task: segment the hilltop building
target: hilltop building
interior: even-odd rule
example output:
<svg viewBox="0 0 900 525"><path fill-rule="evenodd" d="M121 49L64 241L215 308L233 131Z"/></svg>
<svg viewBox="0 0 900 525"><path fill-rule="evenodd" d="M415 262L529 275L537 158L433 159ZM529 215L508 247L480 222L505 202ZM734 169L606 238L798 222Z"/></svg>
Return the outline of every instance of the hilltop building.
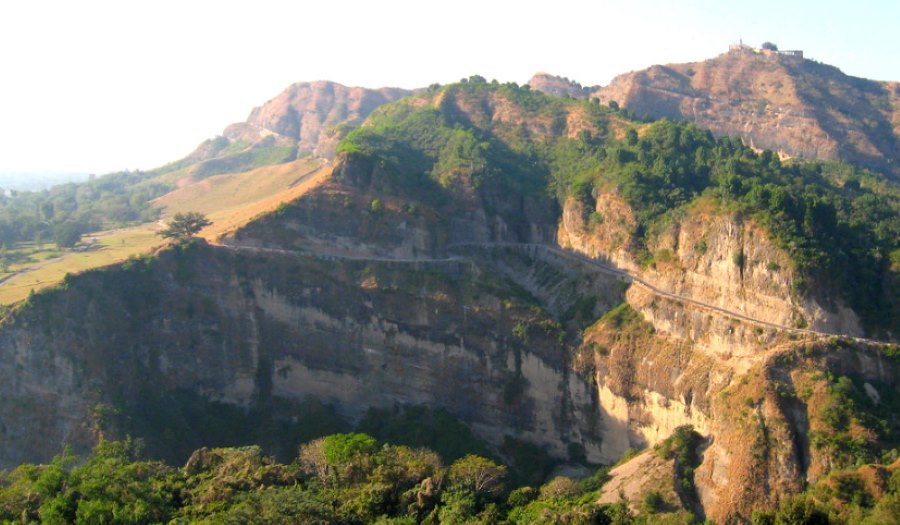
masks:
<svg viewBox="0 0 900 525"><path fill-rule="evenodd" d="M803 57L803 50L783 50L752 47L741 42L737 44L731 44L729 47L729 52L741 52L757 54L768 56L777 56L775 55L786 56L802 59Z"/></svg>

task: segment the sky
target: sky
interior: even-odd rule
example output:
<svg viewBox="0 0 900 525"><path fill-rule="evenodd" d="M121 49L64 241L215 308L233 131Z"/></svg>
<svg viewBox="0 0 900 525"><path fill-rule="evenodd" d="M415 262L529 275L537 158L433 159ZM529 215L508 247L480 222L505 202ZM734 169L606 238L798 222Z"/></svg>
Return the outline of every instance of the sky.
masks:
<svg viewBox="0 0 900 525"><path fill-rule="evenodd" d="M806 56L838 67L848 74L880 80L900 80L900 3L895 0L818 1L607 0L459 0L440 2L429 0L227 1L184 0L74 1L17 0L0 2L0 185L3 173L104 173L127 169L150 169L187 155L201 142L220 133L227 124L244 120L251 110L297 81L332 80L348 85L416 87L452 82L477 73L489 79L524 83L538 70L564 76L588 85L607 84L615 75L659 64L695 61L715 57L740 39L755 46L770 40L783 49L803 49Z"/></svg>

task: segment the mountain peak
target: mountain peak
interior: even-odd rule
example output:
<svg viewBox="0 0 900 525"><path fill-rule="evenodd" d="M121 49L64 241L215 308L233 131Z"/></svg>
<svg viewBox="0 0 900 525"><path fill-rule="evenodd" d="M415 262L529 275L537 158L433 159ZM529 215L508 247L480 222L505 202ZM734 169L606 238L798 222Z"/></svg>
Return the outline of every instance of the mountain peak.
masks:
<svg viewBox="0 0 900 525"><path fill-rule="evenodd" d="M900 167L894 163L900 156L900 96L894 83L873 81L849 76L834 67L803 58L802 51L782 51L738 45L715 58L695 63L659 65L618 76L608 85L590 94L607 104L613 101L638 115L692 121L718 135L740 136L745 143L755 148L775 150L786 156L830 160L846 160L900 179Z"/></svg>
<svg viewBox="0 0 900 525"><path fill-rule="evenodd" d="M229 144L244 142L253 145L265 140L296 147L299 154L309 153L317 157L332 158L343 127L360 124L376 107L414 93L414 91L397 88L383 88L375 89L345 86L336 82L325 80L298 82L289 86L279 94L262 105L253 109L245 122L232 124L224 130L223 135Z"/></svg>
<svg viewBox="0 0 900 525"><path fill-rule="evenodd" d="M567 96L574 98L586 98L597 87L584 87L579 83L573 80L543 72L538 72L529 80L528 84L531 88L552 96L562 97Z"/></svg>

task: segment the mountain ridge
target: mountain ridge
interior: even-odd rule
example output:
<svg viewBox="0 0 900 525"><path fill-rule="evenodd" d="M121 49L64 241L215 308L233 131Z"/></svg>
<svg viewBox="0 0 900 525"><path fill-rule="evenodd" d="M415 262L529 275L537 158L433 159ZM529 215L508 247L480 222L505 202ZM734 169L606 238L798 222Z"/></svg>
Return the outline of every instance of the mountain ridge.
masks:
<svg viewBox="0 0 900 525"><path fill-rule="evenodd" d="M210 158L210 151L218 151L233 144L245 142L253 146L269 138L276 143L295 147L300 155L311 154L316 157L333 158L337 142L345 132L343 128L357 126L378 106L417 92L400 88L380 88L348 87L333 81L322 80L294 83L264 104L253 109L246 120L227 126L220 136L227 141L223 146L207 140L191 155L197 158Z"/></svg>
<svg viewBox="0 0 900 525"><path fill-rule="evenodd" d="M656 65L644 70L619 75L608 85L595 90L591 95L606 103L615 102L639 115L689 120L720 135L739 136L754 148L778 150L788 156L826 160L843 159L881 172L897 181L900 176L900 138L900 92L896 81L882 82L847 76L835 67L798 57L758 53L742 47L705 61L681 64Z"/></svg>
<svg viewBox="0 0 900 525"><path fill-rule="evenodd" d="M211 245L194 239L112 267L66 278L60 287L33 295L0 321L0 462L44 459L67 438L83 452L100 435L145 437L154 451L182 460L202 435L214 442L279 427L288 441L306 421L303 403L311 397L348 423L358 423L368 411L421 405L448 411L501 454L515 437L563 462L615 462L633 448L659 447L690 424L699 435L696 463L653 462L695 493L684 508L719 521L748 519L757 508L772 508L834 470L886 457L900 439L895 386L900 373L895 346L778 327L784 326L853 334L866 330L892 338L897 284L897 201L889 183L840 163L789 162L684 122L645 122L594 101L544 95L537 90L473 77L373 107L362 125L342 131L331 163L313 159L302 175L276 155L261 160L277 167L272 179L308 177L309 187L225 232ZM288 89L276 103L251 115L271 136L241 127L212 160L277 147L296 152L304 136ZM260 159L259 155L206 166L193 174L223 192L244 182L241 175L215 187L212 173ZM313 121L321 132L329 115L354 120L326 96ZM667 294L622 280L624 271L602 271L591 260L623 269ZM204 188L188 185L176 196L184 207ZM196 168L183 166L169 174L175 179ZM315 109L314 95L297 106ZM581 255L562 257L560 247Z"/></svg>

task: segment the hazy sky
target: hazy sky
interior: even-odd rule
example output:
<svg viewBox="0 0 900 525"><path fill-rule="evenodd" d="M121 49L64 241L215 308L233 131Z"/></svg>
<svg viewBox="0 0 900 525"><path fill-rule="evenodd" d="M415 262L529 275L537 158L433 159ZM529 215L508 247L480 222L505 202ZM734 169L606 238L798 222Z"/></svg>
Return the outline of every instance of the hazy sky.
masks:
<svg viewBox="0 0 900 525"><path fill-rule="evenodd" d="M690 0L624 1L509 1L483 0L427 1L348 0L296 1L70 1L17 0L0 2L0 173L49 171L102 173L123 169L151 168L187 155L200 141L220 133L227 124L244 120L250 111L295 81L327 79L350 85L418 87L436 82L447 83L476 73L503 81L525 82L536 71L546 71L590 84L606 84L614 75L656 64L700 60L718 55L739 38L756 46L768 39L783 49L804 49L806 56L838 67L849 74L882 80L900 80L900 3L895 0L735 1Z"/></svg>

